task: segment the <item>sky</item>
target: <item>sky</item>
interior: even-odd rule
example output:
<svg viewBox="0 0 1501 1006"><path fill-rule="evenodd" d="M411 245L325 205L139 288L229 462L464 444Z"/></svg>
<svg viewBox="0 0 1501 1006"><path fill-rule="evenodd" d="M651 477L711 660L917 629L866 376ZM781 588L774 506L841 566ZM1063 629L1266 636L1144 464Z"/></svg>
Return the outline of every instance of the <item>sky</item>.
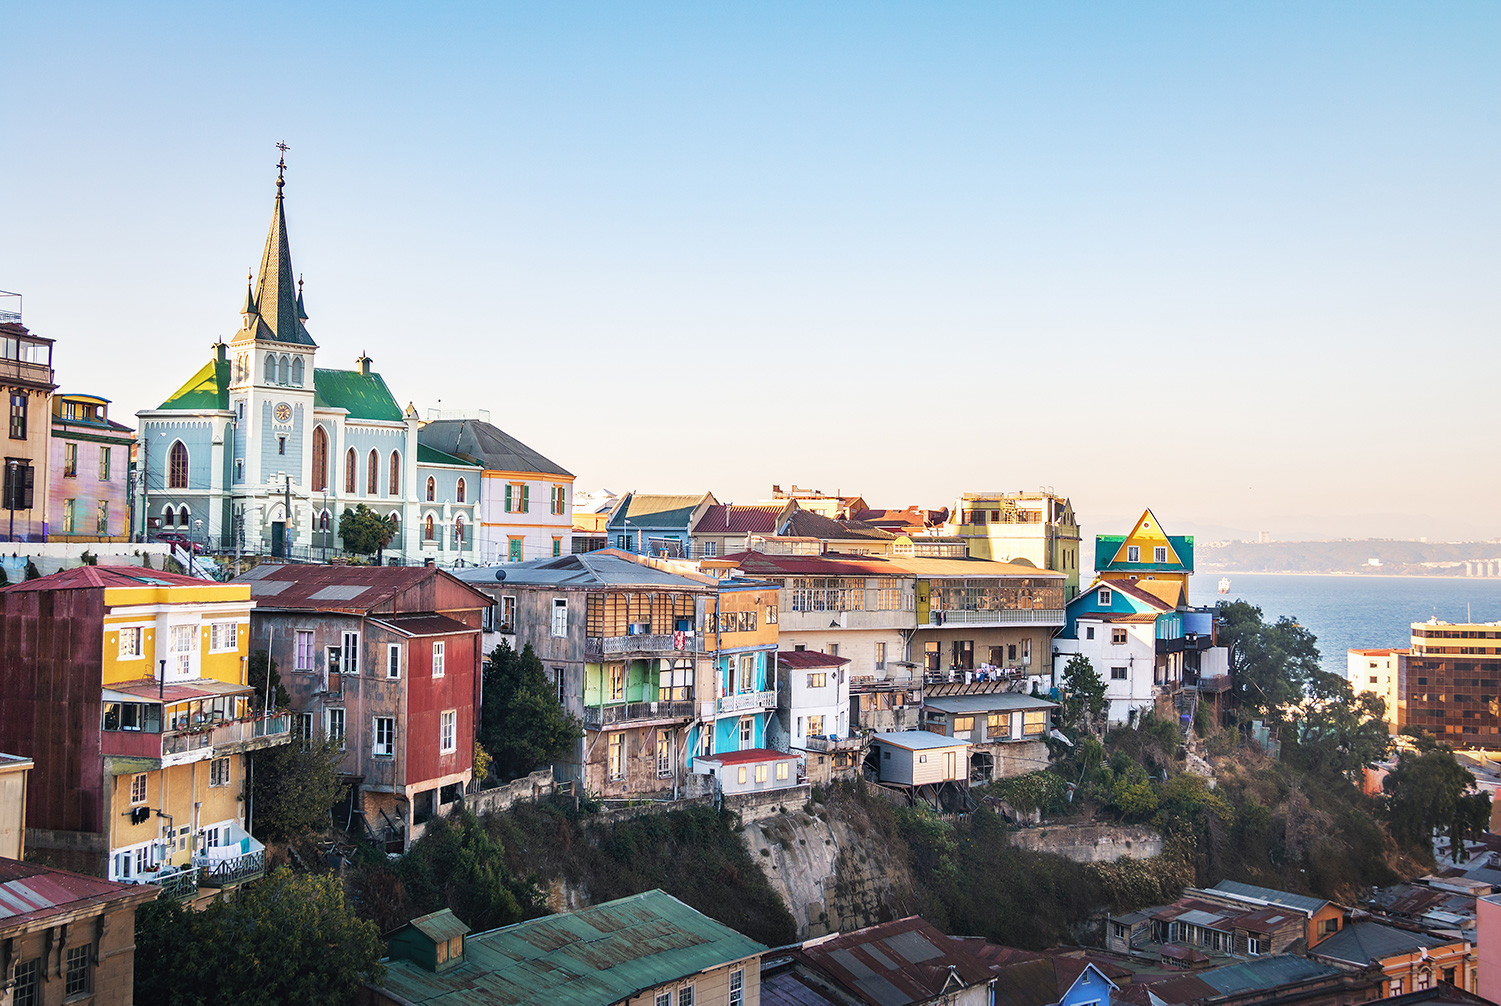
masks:
<svg viewBox="0 0 1501 1006"><path fill-rule="evenodd" d="M476 410L577 475L579 490L712 491L722 501L755 502L776 482L862 495L875 506L949 505L960 491L1050 487L1071 497L1088 534L1118 532L1148 505L1171 530L1213 535L1501 537L1496 333L1501 329L1501 6L1493 3L498 3L14 6L6 12L5 155L0 165L0 288L22 293L27 327L52 339L61 390L105 395L122 422L171 395L238 326L247 268L258 263L272 209L278 140L287 143L287 219L321 367L349 368L364 350L403 405Z"/></svg>

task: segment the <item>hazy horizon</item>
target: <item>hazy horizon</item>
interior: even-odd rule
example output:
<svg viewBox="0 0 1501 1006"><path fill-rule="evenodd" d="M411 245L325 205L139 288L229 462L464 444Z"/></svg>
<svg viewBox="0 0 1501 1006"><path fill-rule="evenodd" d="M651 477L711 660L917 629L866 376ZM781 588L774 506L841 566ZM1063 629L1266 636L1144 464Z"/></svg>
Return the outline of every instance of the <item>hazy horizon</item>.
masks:
<svg viewBox="0 0 1501 1006"><path fill-rule="evenodd" d="M287 142L287 220L321 367L348 369L365 350L403 405L491 410L493 421L577 475L578 489L704 491L741 503L766 498L773 482L861 493L876 506L947 505L963 490L1052 488L1071 497L1089 535L1122 531L1148 505L1169 529L1482 540L1501 535L1493 368L1501 255L1501 63L1494 56L1501 11L1495 4L1401 5L696 5L258 7L255 11L23 4L7 17L10 150L0 288L24 293L27 327L55 340L59 390L105 395L120 422L168 397L237 329L247 267L258 263L273 202L277 140Z"/></svg>

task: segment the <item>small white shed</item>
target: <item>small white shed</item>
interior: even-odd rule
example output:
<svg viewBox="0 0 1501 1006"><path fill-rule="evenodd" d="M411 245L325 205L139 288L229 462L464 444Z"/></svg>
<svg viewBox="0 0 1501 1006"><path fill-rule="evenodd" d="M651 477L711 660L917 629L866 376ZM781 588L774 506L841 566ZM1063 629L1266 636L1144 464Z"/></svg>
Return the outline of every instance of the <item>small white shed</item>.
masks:
<svg viewBox="0 0 1501 1006"><path fill-rule="evenodd" d="M798 785L798 754L765 749L751 749L740 751L694 757L695 770L704 769L716 777L723 792L727 794L736 794L789 788Z"/></svg>
<svg viewBox="0 0 1501 1006"><path fill-rule="evenodd" d="M904 786L918 786L948 782L966 782L969 777L968 743L927 731L905 731L873 734L872 741L878 755L878 781Z"/></svg>

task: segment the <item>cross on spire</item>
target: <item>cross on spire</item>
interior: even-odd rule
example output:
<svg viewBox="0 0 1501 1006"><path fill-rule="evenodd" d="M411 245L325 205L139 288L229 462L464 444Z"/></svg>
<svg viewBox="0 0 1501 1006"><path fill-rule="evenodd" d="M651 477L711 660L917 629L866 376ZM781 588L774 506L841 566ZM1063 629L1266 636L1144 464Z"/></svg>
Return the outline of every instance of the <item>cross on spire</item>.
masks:
<svg viewBox="0 0 1501 1006"><path fill-rule="evenodd" d="M291 148L283 142L279 142L275 145L281 152L281 157L278 164L278 177L277 184L279 189L283 186L284 182L283 174L286 167L285 162L285 152Z"/></svg>

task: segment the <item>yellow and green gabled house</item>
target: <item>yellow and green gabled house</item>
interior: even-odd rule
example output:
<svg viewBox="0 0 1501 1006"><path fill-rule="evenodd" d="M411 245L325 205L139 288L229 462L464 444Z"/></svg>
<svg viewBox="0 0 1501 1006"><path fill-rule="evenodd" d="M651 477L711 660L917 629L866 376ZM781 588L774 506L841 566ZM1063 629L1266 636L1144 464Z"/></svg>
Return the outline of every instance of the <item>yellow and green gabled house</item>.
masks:
<svg viewBox="0 0 1501 1006"><path fill-rule="evenodd" d="M210 547L280 555L320 556L338 551L340 514L363 504L395 523L398 531L385 554L408 561L431 557L444 564L473 559L482 467L469 460L419 448L417 410L401 406L363 352L350 370L316 367L317 345L309 333L300 277L294 284L283 193L284 177L279 173L271 223L258 272L248 281L237 333L213 343L213 356L157 408L137 412L143 485L138 485L136 534L183 534Z"/></svg>

